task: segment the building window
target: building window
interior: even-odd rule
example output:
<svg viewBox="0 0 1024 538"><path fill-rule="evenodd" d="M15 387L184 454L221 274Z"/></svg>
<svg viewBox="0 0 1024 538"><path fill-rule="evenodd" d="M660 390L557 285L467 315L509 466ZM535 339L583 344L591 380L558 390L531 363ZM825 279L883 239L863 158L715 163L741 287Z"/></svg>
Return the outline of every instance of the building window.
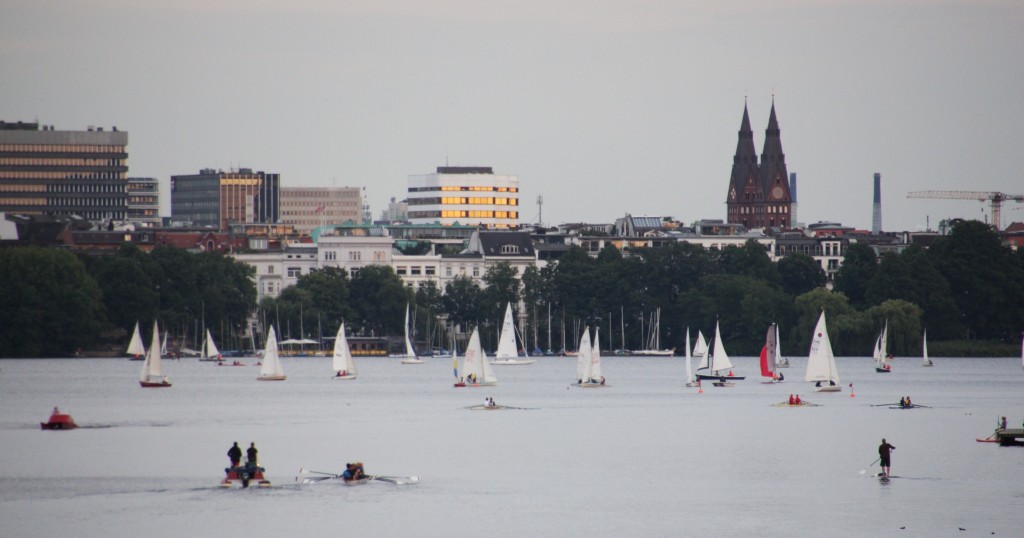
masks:
<svg viewBox="0 0 1024 538"><path fill-rule="evenodd" d="M352 261L361 261L361 252L357 251L349 251L349 260Z"/></svg>
<svg viewBox="0 0 1024 538"><path fill-rule="evenodd" d="M274 267L275 266L271 265L267 267L267 273L270 274L274 274Z"/></svg>
<svg viewBox="0 0 1024 538"><path fill-rule="evenodd" d="M301 274L301 268L297 267L290 267L288 268L287 269L287 276L289 277L293 277L298 278Z"/></svg>
<svg viewBox="0 0 1024 538"><path fill-rule="evenodd" d="M479 267L477 266L473 266L473 277L479 277Z"/></svg>
<svg viewBox="0 0 1024 538"><path fill-rule="evenodd" d="M400 266L396 267L396 274L399 275L406 275L407 273L407 267L403 266Z"/></svg>
<svg viewBox="0 0 1024 538"><path fill-rule="evenodd" d="M421 267L419 266L412 266L411 271L411 275L420 275L421 273Z"/></svg>
<svg viewBox="0 0 1024 538"><path fill-rule="evenodd" d="M432 266L429 266L425 268L425 275L430 276L434 276L436 273L436 268Z"/></svg>
<svg viewBox="0 0 1024 538"><path fill-rule="evenodd" d="M520 251L518 245L506 244L507 245L502 245L500 250L502 254L519 254Z"/></svg>
<svg viewBox="0 0 1024 538"><path fill-rule="evenodd" d="M452 267L450 266L446 266L445 271L445 276L447 277L451 277L452 275Z"/></svg>

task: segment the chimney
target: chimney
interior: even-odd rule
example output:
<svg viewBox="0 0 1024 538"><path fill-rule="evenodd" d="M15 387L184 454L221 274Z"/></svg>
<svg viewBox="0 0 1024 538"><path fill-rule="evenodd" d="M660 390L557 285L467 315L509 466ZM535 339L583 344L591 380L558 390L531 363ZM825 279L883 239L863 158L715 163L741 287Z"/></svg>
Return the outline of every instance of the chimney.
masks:
<svg viewBox="0 0 1024 538"><path fill-rule="evenodd" d="M881 195L881 190L880 186L881 178L880 173L875 173L874 178L873 216L872 223L872 234L877 235L881 233L882 229Z"/></svg>

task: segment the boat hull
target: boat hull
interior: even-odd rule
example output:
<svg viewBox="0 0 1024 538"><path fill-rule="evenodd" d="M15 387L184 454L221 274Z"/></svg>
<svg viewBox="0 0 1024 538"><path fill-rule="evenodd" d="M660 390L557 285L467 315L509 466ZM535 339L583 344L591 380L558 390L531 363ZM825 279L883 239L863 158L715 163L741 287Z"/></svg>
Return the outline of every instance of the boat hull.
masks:
<svg viewBox="0 0 1024 538"><path fill-rule="evenodd" d="M269 375L265 376L259 376L256 380L263 381L283 381L287 379L287 376L284 375L280 376L276 376Z"/></svg>
<svg viewBox="0 0 1024 538"><path fill-rule="evenodd" d="M424 360L417 358L408 358L400 361L402 365L403 364L424 364Z"/></svg>
<svg viewBox="0 0 1024 538"><path fill-rule="evenodd" d="M259 488L271 487L271 483L264 477L265 468L254 465L239 466L225 468L225 478L220 482L219 486L226 489L236 487L247 488L254 480Z"/></svg>
<svg viewBox="0 0 1024 538"><path fill-rule="evenodd" d="M173 385L166 381L156 382L144 381L140 381L140 386L146 388L153 388L170 387Z"/></svg>
<svg viewBox="0 0 1024 538"><path fill-rule="evenodd" d="M459 388L472 387L485 387L496 386L498 382L486 382L482 383L456 383L452 386Z"/></svg>
<svg viewBox="0 0 1024 538"><path fill-rule="evenodd" d="M876 367L875 370L878 373L891 373L891 369L882 368L880 367Z"/></svg>
<svg viewBox="0 0 1024 538"><path fill-rule="evenodd" d="M490 363L492 365L527 365L534 364L536 361L532 359L521 360L517 359L510 359L506 360L497 360Z"/></svg>
<svg viewBox="0 0 1024 538"><path fill-rule="evenodd" d="M343 380L353 380L357 378L357 375L336 375L331 379L340 381Z"/></svg>
<svg viewBox="0 0 1024 538"><path fill-rule="evenodd" d="M837 385L830 385L832 386L827 386L815 387L815 392L841 392L842 388Z"/></svg>
<svg viewBox="0 0 1024 538"><path fill-rule="evenodd" d="M675 349L667 349L665 350L634 350L629 353L629 355L634 356L675 356Z"/></svg>
<svg viewBox="0 0 1024 538"><path fill-rule="evenodd" d="M709 374L697 374L697 378L701 380L722 381L731 381L744 380L745 376L714 375Z"/></svg>
<svg viewBox="0 0 1024 538"><path fill-rule="evenodd" d="M40 423L41 429L44 430L68 430L77 428L78 426L70 416L65 414L52 414L47 422Z"/></svg>
<svg viewBox="0 0 1024 538"><path fill-rule="evenodd" d="M736 384L730 381L714 381L712 384L717 387L734 387L735 385Z"/></svg>

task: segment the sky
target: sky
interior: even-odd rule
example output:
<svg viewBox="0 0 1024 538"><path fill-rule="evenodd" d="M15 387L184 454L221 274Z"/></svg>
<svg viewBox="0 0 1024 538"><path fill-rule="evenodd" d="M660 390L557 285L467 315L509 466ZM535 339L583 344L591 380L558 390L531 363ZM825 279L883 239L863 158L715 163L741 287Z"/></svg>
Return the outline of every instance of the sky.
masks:
<svg viewBox="0 0 1024 538"><path fill-rule="evenodd" d="M624 215L670 216L684 222L726 218L725 200L744 104L748 106L759 154L774 98L788 170L798 175L799 222L831 221L862 229L872 228L873 173L882 175L883 230L922 230L950 217L989 219L989 204L970 200L906 199L911 190L962 190L1024 194L1024 182L1018 176L1024 121L1024 5L1020 0L566 0L438 0L2 0L0 22L0 120L37 121L63 131L115 126L129 133L129 175L162 179L207 168L247 168L279 173L284 186L363 186L375 219L391 198L403 199L408 175L432 173L437 166L487 166L520 179L520 218L526 222L610 222ZM1024 221L1024 202L1004 204L1002 222Z"/></svg>

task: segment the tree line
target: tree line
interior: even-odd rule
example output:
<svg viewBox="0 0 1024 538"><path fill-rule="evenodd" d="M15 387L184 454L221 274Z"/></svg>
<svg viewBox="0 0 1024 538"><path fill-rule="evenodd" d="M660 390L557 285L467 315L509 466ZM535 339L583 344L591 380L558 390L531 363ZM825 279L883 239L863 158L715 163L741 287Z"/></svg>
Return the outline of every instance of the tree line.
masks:
<svg viewBox="0 0 1024 538"><path fill-rule="evenodd" d="M518 272L506 263L490 266L480 284L467 277L456 277L441 290L434 281L412 290L387 266L366 266L351 276L343 269L328 267L300 276L297 284L255 305L254 269L217 253L195 254L163 246L147 254L129 245L112 257L78 256L54 249L12 248L0 250L0 350L2 356L61 356L103 342L103 334L123 338L136 320L151 324L155 317L174 334L195 334L203 318L223 348L248 347L240 338L245 319L255 308L264 325L274 324L284 337L332 336L342 321L356 335L401 335L407 305L412 304L419 343L447 348L451 328L462 334L479 326L486 348L494 349L507 302L513 304L530 349L575 348L583 327L601 326L602 348L647 348L654 313L660 313L660 345L682 353L687 331L711 336L717 322L731 355L758 354L770 323L779 323L784 355L805 355L819 311L825 309L836 355L870 356L876 335L887 322L893 354L919 356L923 331L927 329L932 355L1009 355L1019 348L1024 321L1024 253L1006 248L991 227L976 221L959 221L927 249L915 246L879 257L864 242L851 243L830 292L820 265L807 255L793 254L773 262L763 247L754 241L720 250L682 243L623 254L610 245L594 257L573 246L555 263Z"/></svg>

